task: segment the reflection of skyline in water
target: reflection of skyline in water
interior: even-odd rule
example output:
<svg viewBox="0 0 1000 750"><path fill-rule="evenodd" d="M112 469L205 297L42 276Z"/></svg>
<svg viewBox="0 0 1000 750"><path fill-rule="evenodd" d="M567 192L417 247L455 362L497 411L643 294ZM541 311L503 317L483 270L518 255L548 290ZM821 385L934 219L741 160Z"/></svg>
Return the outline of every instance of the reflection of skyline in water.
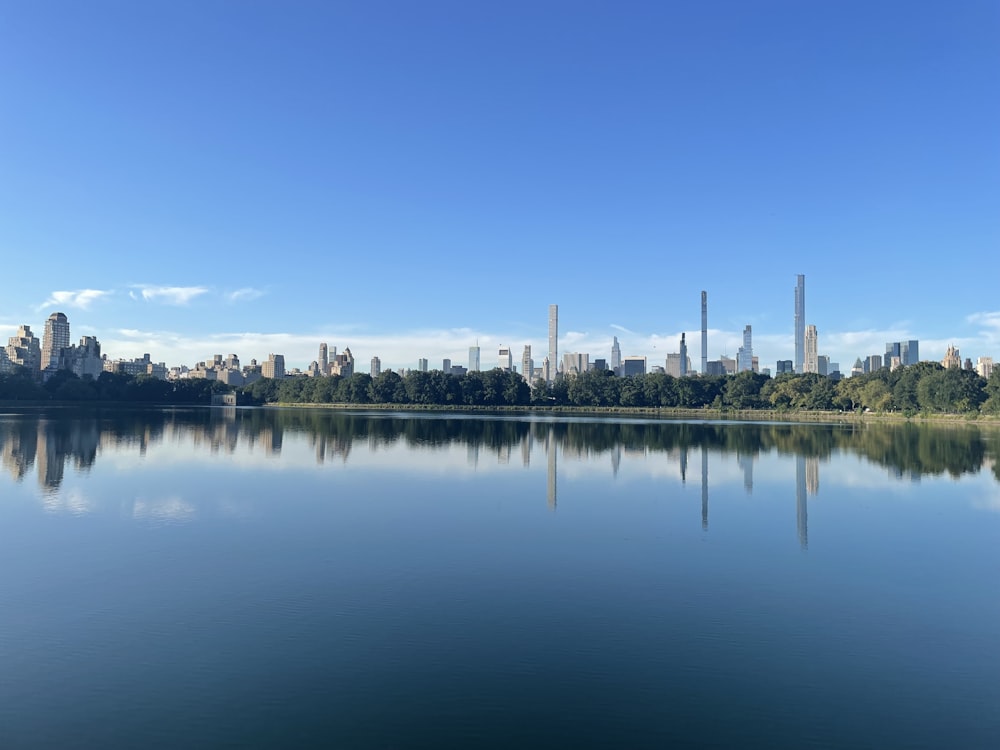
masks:
<svg viewBox="0 0 1000 750"><path fill-rule="evenodd" d="M890 478L918 481L923 474L949 474L954 477L986 470L998 475L994 436L976 429L956 430L926 429L912 425L809 425L588 420L532 421L525 419L349 413L345 412L230 408L206 410L108 410L99 412L47 411L0 417L0 466L14 481L21 482L33 473L43 493L58 493L68 464L79 472L87 472L101 455L135 451L140 457L159 444L189 445L213 455L253 453L264 458L281 455L288 435L312 447L317 465L333 461L347 463L358 442L371 454L397 444L419 452L440 451L465 443L468 467L475 472L484 456L494 457L496 465L505 466L520 452L522 467L529 468L534 450L546 451L546 502L551 511L558 508L560 453L572 463L606 455L611 477L617 480L636 458L655 458L658 472L665 466L675 466L682 485L686 483L692 449L700 451L702 528L709 530L709 454L733 461L746 495L753 495L755 466L762 454L794 457L796 522L801 548L808 548L808 498L819 493L819 463L838 453L853 453L886 468Z"/></svg>

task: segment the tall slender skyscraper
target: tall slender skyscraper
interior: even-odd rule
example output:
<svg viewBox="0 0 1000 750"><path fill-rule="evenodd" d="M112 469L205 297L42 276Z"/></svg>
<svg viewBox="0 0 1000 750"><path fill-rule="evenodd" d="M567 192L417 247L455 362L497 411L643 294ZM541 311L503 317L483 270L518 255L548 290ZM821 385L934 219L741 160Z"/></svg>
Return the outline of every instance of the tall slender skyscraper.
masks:
<svg viewBox="0 0 1000 750"><path fill-rule="evenodd" d="M682 378L688 374L687 367L688 358L686 341L685 338L685 333L682 332L680 343L680 352L679 373Z"/></svg>
<svg viewBox="0 0 1000 750"><path fill-rule="evenodd" d="M795 338L795 358L794 362L795 372L800 374L805 372L805 301L805 286L804 275L800 274L797 277L797 284L795 290L794 334Z"/></svg>
<svg viewBox="0 0 1000 750"><path fill-rule="evenodd" d="M611 370L616 374L620 374L620 370L622 362L621 349L616 335L613 339L613 343L611 353Z"/></svg>
<svg viewBox="0 0 1000 750"><path fill-rule="evenodd" d="M708 326L707 319L707 291L701 291L701 374L706 376L708 367L707 348L707 330Z"/></svg>
<svg viewBox="0 0 1000 750"><path fill-rule="evenodd" d="M559 362L558 355L558 304L552 304L549 306L548 319L548 347L549 351L548 355L550 366L550 382L555 379L557 364Z"/></svg>
<svg viewBox="0 0 1000 750"><path fill-rule="evenodd" d="M745 328L743 336L743 345L739 348L737 356L737 372L749 371L753 371L752 328L748 323Z"/></svg>
<svg viewBox="0 0 1000 750"><path fill-rule="evenodd" d="M476 372L480 371L480 347L477 345L469 348L469 363L468 368L469 372Z"/></svg>
<svg viewBox="0 0 1000 750"><path fill-rule="evenodd" d="M70 326L66 315L60 311L50 315L45 324L42 344L40 370L54 370L58 367L59 357L62 349L70 347Z"/></svg>
<svg viewBox="0 0 1000 750"><path fill-rule="evenodd" d="M329 374L329 352L327 343L321 343L319 349L319 357L318 364L321 374L325 376Z"/></svg>
<svg viewBox="0 0 1000 750"><path fill-rule="evenodd" d="M530 384L532 383L534 366L530 345L525 345L522 356L521 373L525 380Z"/></svg>

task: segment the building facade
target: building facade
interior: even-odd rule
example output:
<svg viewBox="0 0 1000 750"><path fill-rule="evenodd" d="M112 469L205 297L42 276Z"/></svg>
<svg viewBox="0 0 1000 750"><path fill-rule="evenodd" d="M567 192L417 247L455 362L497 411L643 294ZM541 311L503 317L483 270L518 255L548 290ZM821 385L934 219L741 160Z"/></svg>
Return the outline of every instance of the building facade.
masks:
<svg viewBox="0 0 1000 750"><path fill-rule="evenodd" d="M737 355L737 372L749 371L753 371L752 329L750 324L745 326L743 334L743 344L739 349Z"/></svg>
<svg viewBox="0 0 1000 750"><path fill-rule="evenodd" d="M471 372L476 372L480 371L480 347L477 345L469 348L469 359L468 370Z"/></svg>
<svg viewBox="0 0 1000 750"><path fill-rule="evenodd" d="M283 379L285 376L285 368L284 355L269 353L267 360L262 363L261 370L262 377L273 379Z"/></svg>
<svg viewBox="0 0 1000 750"><path fill-rule="evenodd" d="M70 326L67 316L61 312L51 313L45 324L42 343L40 369L44 371L53 371L58 369L60 353L65 348L70 347Z"/></svg>
<svg viewBox="0 0 1000 750"><path fill-rule="evenodd" d="M556 373L552 370L557 367L559 362L558 353L558 304L550 304L548 312L548 359L550 364L548 382L554 380Z"/></svg>
<svg viewBox="0 0 1000 750"><path fill-rule="evenodd" d="M794 366L797 373L810 372L805 368L806 352L805 295L805 286L804 275L798 274L795 292L794 328L795 342L795 355Z"/></svg>
<svg viewBox="0 0 1000 750"><path fill-rule="evenodd" d="M819 373L818 358L818 333L815 325L806 326L803 371L809 373Z"/></svg>

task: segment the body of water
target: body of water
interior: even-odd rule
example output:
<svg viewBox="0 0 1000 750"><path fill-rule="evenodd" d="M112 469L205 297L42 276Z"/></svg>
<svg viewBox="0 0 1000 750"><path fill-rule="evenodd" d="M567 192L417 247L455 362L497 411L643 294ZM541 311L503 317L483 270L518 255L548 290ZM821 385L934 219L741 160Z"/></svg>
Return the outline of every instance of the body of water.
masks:
<svg viewBox="0 0 1000 750"><path fill-rule="evenodd" d="M8 410L0 411L0 748L226 747L461 748L561 747L1000 748L1000 434L983 429L884 425L801 425L259 409L123 410Z"/></svg>

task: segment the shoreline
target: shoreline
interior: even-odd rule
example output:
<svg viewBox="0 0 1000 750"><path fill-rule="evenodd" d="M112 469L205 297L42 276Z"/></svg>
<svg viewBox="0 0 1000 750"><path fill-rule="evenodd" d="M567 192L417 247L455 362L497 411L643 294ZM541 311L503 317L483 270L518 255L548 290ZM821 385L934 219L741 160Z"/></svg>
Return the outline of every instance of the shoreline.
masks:
<svg viewBox="0 0 1000 750"><path fill-rule="evenodd" d="M900 413L870 413L833 411L700 409L662 408L651 407L521 406L424 405L408 404L299 403L277 402L260 405L263 408L295 408L366 411L428 412L465 414L520 414L594 416L623 416L656 418L667 420L692 420L745 422L758 421L802 423L837 423L854 424L877 423L957 424L973 424L1000 427L1000 417L978 414L917 414L908 416Z"/></svg>

